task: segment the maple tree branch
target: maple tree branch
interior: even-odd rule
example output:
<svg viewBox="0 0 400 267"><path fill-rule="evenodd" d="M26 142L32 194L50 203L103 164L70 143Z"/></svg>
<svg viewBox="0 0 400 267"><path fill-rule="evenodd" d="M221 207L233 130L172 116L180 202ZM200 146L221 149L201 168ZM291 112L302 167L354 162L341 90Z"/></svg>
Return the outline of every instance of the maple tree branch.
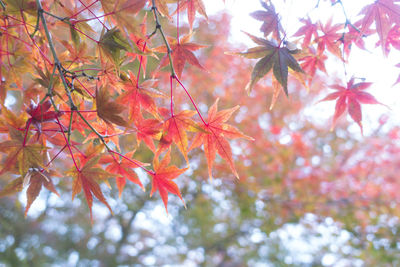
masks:
<svg viewBox="0 0 400 267"><path fill-rule="evenodd" d="M162 37L164 43L167 48L167 53L169 60L171 72L171 76L176 76L176 74L175 70L173 66L172 55L171 57L172 51L168 42L166 38L165 34L159 21L158 13L157 15L158 10L155 3L155 0L152 0L152 10L154 15L156 26L154 33L158 30L160 33ZM150 36L151 36L154 34L152 33Z"/></svg>
<svg viewBox="0 0 400 267"><path fill-rule="evenodd" d="M68 19L65 17L63 18L49 12L45 10L42 10L43 14L44 12L45 14L50 16L56 19L66 23L69 24L66 20Z"/></svg>
<svg viewBox="0 0 400 267"><path fill-rule="evenodd" d="M67 93L68 98L70 103L71 109L76 108L71 96L68 85L65 79L61 64L58 58L54 45L51 35L48 28L47 23L43 14L43 9L40 0L36 0L36 1L38 8L38 14L40 17L48 42L51 51L54 59L55 63L54 63L61 77L62 82Z"/></svg>
<svg viewBox="0 0 400 267"><path fill-rule="evenodd" d="M355 25L351 23L343 4L342 0L337 0L336 2L331 5L340 4L341 8L342 8L343 14L345 17L346 22L345 23L345 27L349 27L347 26L349 25L359 33L360 33L360 31ZM344 35L344 33L342 34ZM344 38L344 36L342 37Z"/></svg>
<svg viewBox="0 0 400 267"><path fill-rule="evenodd" d="M33 38L36 33L39 29L40 17L41 16L37 15L36 25L34 29L33 33L30 34L30 37Z"/></svg>

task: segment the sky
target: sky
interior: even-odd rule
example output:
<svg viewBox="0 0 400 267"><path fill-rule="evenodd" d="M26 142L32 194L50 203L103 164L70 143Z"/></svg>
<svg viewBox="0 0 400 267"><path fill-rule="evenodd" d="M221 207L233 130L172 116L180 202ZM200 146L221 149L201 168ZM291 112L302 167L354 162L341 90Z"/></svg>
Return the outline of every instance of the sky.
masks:
<svg viewBox="0 0 400 267"><path fill-rule="evenodd" d="M333 61L327 63L327 73L337 73L343 77L343 83L353 77L366 78L366 82L374 82L368 92L374 95L383 105L363 105L362 110L363 114L364 136L371 135L379 125L379 119L383 114L389 117L388 125L400 125L400 85L393 86L400 73L400 69L393 66L399 63L400 52L392 50L387 59L383 55L381 48L376 46L377 39L367 38L366 43L367 50L353 49L346 67L346 76L344 72L343 64ZM261 23L248 15L252 12L262 9L259 0L225 0L226 4L221 0L205 0L206 9L208 14L215 14L221 11L227 11L232 15L231 30L231 42L242 43L253 48L254 44L243 32L247 32L257 36L263 37L259 30ZM321 0L317 9L315 7L318 0L280 0L273 2L282 19L282 23L289 36L293 35L298 29L300 25L299 19L308 16L324 21L331 16L334 23L343 23L345 19L341 5L331 6L330 1ZM334 112L335 100L316 105L312 104L306 111L306 115L323 124L330 120ZM362 7L373 2L373 0L342 0L348 19L353 22L359 19L359 12ZM349 131L362 138L360 130L356 123L351 122ZM332 91L328 89L322 93L321 98ZM290 41L296 38L289 37ZM348 115L346 120L351 120Z"/></svg>

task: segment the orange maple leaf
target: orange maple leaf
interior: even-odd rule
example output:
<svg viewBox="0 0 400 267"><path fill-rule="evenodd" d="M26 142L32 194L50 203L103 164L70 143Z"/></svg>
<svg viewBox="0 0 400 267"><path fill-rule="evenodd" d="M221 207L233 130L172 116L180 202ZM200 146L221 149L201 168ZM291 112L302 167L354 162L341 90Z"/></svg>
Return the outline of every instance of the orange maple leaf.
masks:
<svg viewBox="0 0 400 267"><path fill-rule="evenodd" d="M129 71L130 80L123 82L122 85L125 91L118 99L117 102L122 103L124 107L129 102L129 117L131 121L138 116L142 108L154 116L154 117L159 118L156 104L153 98L166 97L160 92L153 88L157 80L146 80L139 84L136 77L133 73Z"/></svg>
<svg viewBox="0 0 400 267"><path fill-rule="evenodd" d="M152 175L152 188L150 194L151 197L156 191L159 191L161 197L168 214L167 203L168 205L168 192L177 195L182 201L184 205L185 205L179 189L177 185L173 180L186 171L189 168L180 169L174 165L168 166L171 160L170 153L169 149L160 163L157 156L153 159L154 173L150 175Z"/></svg>
<svg viewBox="0 0 400 267"><path fill-rule="evenodd" d="M116 156L108 155L101 158L101 163L107 164L109 163L111 164L106 167L106 171L113 174L116 174L116 182L119 193L119 197L120 197L126 184L126 179L127 179L141 187L144 192L145 189L137 175L132 169L141 166L147 166L148 164L143 163L139 161L132 159L136 164L128 161L119 161L114 157ZM133 151L126 154L125 157L131 158L135 151Z"/></svg>
<svg viewBox="0 0 400 267"><path fill-rule="evenodd" d="M191 131L194 132L203 130L198 124L191 119L196 113L196 111L188 110L184 110L169 117L164 121L163 128L163 133L155 155L157 157L161 153L170 147L171 143L175 143L182 154L185 158L186 162L189 162L187 155L188 144L188 140L187 131ZM169 110L168 113L169 116Z"/></svg>
<svg viewBox="0 0 400 267"><path fill-rule="evenodd" d="M98 181L104 181L112 175L104 170L97 166L99 161L100 155L93 157L85 163L85 164L79 171L75 167L66 173L74 178L72 189L72 199L74 199L75 195L81 192L83 187L83 189L89 209L90 217L93 222L92 211L93 199L93 195L100 201L107 206L112 214L112 211L104 196L98 183Z"/></svg>
<svg viewBox="0 0 400 267"><path fill-rule="evenodd" d="M25 217L26 217L30 207L39 194L43 185L45 187L49 190L58 196L59 196L58 192L56 190L52 181L48 176L41 172L36 170L31 170L24 178L24 183L30 184L26 192L27 200L27 204L25 210Z"/></svg>
<svg viewBox="0 0 400 267"><path fill-rule="evenodd" d="M235 168L232 157L232 153L230 145L226 138L232 139L239 138L244 138L248 140L254 140L253 138L246 135L241 132L236 128L226 123L234 112L239 109L239 106L223 110L218 112L218 103L219 99L218 98L210 108L208 114L208 120L206 124L201 126L204 130L204 132L198 132L194 140L189 149L190 150L204 144L204 150L207 160L209 177L212 178L212 168L217 152L229 165L234 175L238 178L240 178Z"/></svg>

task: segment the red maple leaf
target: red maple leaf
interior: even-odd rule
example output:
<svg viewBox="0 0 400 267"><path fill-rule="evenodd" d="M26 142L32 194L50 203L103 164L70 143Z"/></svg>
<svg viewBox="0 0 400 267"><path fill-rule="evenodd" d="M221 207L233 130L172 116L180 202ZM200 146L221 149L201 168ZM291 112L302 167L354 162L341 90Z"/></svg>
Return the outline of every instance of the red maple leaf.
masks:
<svg viewBox="0 0 400 267"><path fill-rule="evenodd" d="M158 157L155 157L153 162L154 170L155 170L152 176L152 187L150 195L151 196L157 191L159 191L161 197L168 214L167 206L168 202L168 192L177 195L182 201L184 205L185 205L180 192L179 188L173 180L183 173L188 169L186 168L180 169L173 165L172 166L168 166L171 160L170 155L170 151L169 149L161 162L158 161Z"/></svg>
<svg viewBox="0 0 400 267"><path fill-rule="evenodd" d="M366 82L358 83L354 84L354 77L348 82L346 87L336 84L329 86L331 88L337 90L337 91L330 94L318 102L325 101L336 100L335 112L334 114L332 128L335 126L337 120L344 112L347 109L350 116L359 126L362 132L363 131L362 124L362 117L361 104L382 104L376 100L374 96L364 91L366 89L370 87L372 83Z"/></svg>
<svg viewBox="0 0 400 267"><path fill-rule="evenodd" d="M302 44L303 49L304 48L309 47L312 38L313 36L315 40L318 36L318 31L317 33L318 28L316 24L311 22L310 18L306 18L308 19L300 19L301 22L305 24L305 25L300 28L300 29L293 35L297 37L300 36L304 36Z"/></svg>
<svg viewBox="0 0 400 267"><path fill-rule="evenodd" d="M178 42L175 38L167 37L169 43L172 51L171 55L172 55L173 66L179 79L181 76L186 62L201 69L206 70L200 63L196 57L193 52L202 48L206 47L206 46L188 42L193 34L189 34L182 37ZM169 58L167 54L161 59L160 65L160 69L168 64L169 64ZM165 46L161 46L153 49L158 52L167 53L167 49Z"/></svg>
<svg viewBox="0 0 400 267"><path fill-rule="evenodd" d="M392 47L398 50L400 50L400 26L398 25L394 25L390 30L387 37L386 41L382 42L381 40L377 42L376 46L380 45L384 46L384 52L386 55L390 52L390 48Z"/></svg>
<svg viewBox="0 0 400 267"><path fill-rule="evenodd" d="M193 28L193 23L195 18L196 12L200 14L206 18L208 20L205 7L203 1L204 0L185 0L180 2L179 11L182 11L187 10L188 21L191 29ZM175 10L174 14L177 12Z"/></svg>
<svg viewBox="0 0 400 267"><path fill-rule="evenodd" d="M56 122L56 118L57 118L63 114L62 112L53 111L49 111L49 110L52 105L50 101L51 100L46 100L45 102L36 104L36 103L31 100L31 105L27 108L26 112L32 117L28 120L27 124L28 124L32 123L40 132L41 130L41 123L44 122Z"/></svg>
<svg viewBox="0 0 400 267"><path fill-rule="evenodd" d="M343 24L338 24L332 25L332 19L333 18L329 19L326 25L322 25L321 23L318 24L319 28L319 30L323 32L323 35L318 36L316 40L318 44L318 52L324 52L325 50L326 49L333 54L338 57L342 59L342 54L339 45L340 44L339 40L342 36L342 32L338 32L343 29Z"/></svg>
<svg viewBox="0 0 400 267"><path fill-rule="evenodd" d="M386 44L388 38L389 32L393 23L400 24L400 6L394 3L397 1L389 0L378 0L373 3L364 7L359 14L363 14L364 16L359 22L361 23L360 36L366 35L374 21L375 23L375 28L379 36L383 51L385 55L387 55Z"/></svg>
<svg viewBox="0 0 400 267"><path fill-rule="evenodd" d="M135 126L137 131L136 135L138 146L142 140L143 140L146 145L151 149L151 151L155 152L156 150L153 139L160 139L160 132L162 128L161 127L162 125L159 120L153 119L144 119L141 115L134 119Z"/></svg>
<svg viewBox="0 0 400 267"><path fill-rule="evenodd" d="M190 150L204 144L204 150L207 160L209 177L212 178L212 169L217 152L229 165L234 175L238 178L240 178L235 168L232 157L232 153L230 145L226 138L232 139L239 138L244 138L248 140L254 140L254 139L241 133L237 128L226 123L234 112L239 109L239 106L223 110L218 112L218 103L219 99L217 99L214 104L209 108L207 124L201 126L205 131L197 133L197 134L189 150Z"/></svg>
<svg viewBox="0 0 400 267"><path fill-rule="evenodd" d="M308 51L310 51L306 55L298 60L301 61L301 68L305 71L303 72L307 73L310 78L308 79L310 80L315 76L316 70L319 70L325 73L326 73L325 62L327 58L326 54L321 53L317 53L317 52L313 47L309 47Z"/></svg>
<svg viewBox="0 0 400 267"><path fill-rule="evenodd" d="M106 171L113 174L116 174L116 182L120 197L126 184L126 179L127 179L141 187L143 191L145 190L142 184L137 175L132 169L141 166L146 166L147 164L141 162L133 159L130 159L134 162L126 161L119 161L112 155L107 155L102 158L100 162L106 164L111 163L106 167ZM125 154L126 157L131 158L134 153L134 151ZM136 164L132 163L135 162Z"/></svg>

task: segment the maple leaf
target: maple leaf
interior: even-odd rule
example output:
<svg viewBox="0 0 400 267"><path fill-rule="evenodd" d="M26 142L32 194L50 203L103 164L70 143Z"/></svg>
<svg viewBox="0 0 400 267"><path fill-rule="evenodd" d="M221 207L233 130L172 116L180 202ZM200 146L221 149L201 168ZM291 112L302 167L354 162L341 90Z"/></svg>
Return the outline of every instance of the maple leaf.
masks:
<svg viewBox="0 0 400 267"><path fill-rule="evenodd" d="M30 105L27 109L26 112L32 117L28 120L27 124L28 124L32 123L39 131L40 133L41 129L41 123L46 122L56 122L56 118L57 118L63 114L62 112L54 111L49 111L49 110L52 105L50 101L51 100L46 100L45 102L36 104L32 99Z"/></svg>
<svg viewBox="0 0 400 267"><path fill-rule="evenodd" d="M120 31L118 28L114 28L109 30L105 33L102 32L102 34L99 41L99 46L100 50L104 52L107 57L113 62L117 69L118 71L121 59L121 51L128 51L129 49L129 43L125 40Z"/></svg>
<svg viewBox="0 0 400 267"><path fill-rule="evenodd" d="M373 22L375 22L375 27L380 39L381 45L382 45L383 53L387 56L386 44L389 32L393 23L400 24L400 6L394 3L397 1L389 0L378 0L373 3L364 7L359 14L363 14L364 16L359 22L361 23L360 36L366 35Z"/></svg>
<svg viewBox="0 0 400 267"><path fill-rule="evenodd" d="M302 47L305 48L309 47L312 38L313 36L315 40L318 36L318 31L317 33L318 28L316 24L311 22L310 18L306 18L308 19L300 19L301 22L305 24L305 25L300 28L294 35L295 36L304 36L302 44Z"/></svg>
<svg viewBox="0 0 400 267"><path fill-rule="evenodd" d="M134 52L129 52L128 51L127 56L131 57L131 61L133 61L136 57L140 62L141 60L141 67L143 71L143 76L145 77L146 76L147 56L147 55L151 55L157 58L147 44L150 41L148 40L143 39L139 36L137 36L133 34L129 34L129 39L135 44L134 49L135 47ZM146 13L140 26L142 34L145 35L147 30L147 25L146 21L147 17Z"/></svg>
<svg viewBox="0 0 400 267"><path fill-rule="evenodd" d="M206 70L200 63L196 57L193 52L207 46L199 45L194 43L190 43L189 41L194 33L189 34L181 37L179 43L175 38L167 37L169 43L172 51L171 55L172 55L173 66L179 79L181 76L186 62L203 70ZM160 65L160 69L168 64L169 64L169 58L167 54L161 59ZM154 51L165 53L167 53L167 49L164 45L154 49Z"/></svg>
<svg viewBox="0 0 400 267"><path fill-rule="evenodd" d="M96 131L109 141L112 141L115 146L119 149L120 149L119 142L119 137L125 132L121 130L108 125L107 123L92 123L92 125L96 130ZM85 143L89 140L97 139L98 135L94 132L90 132L86 137L86 139L82 142Z"/></svg>
<svg viewBox="0 0 400 267"><path fill-rule="evenodd" d="M161 15L165 16L170 19L171 19L171 15L170 17L169 12L168 5L166 4L176 2L176 0L155 0L155 6L156 6L158 11L159 11ZM150 6L152 6L153 2L152 0L148 0L149 7Z"/></svg>
<svg viewBox="0 0 400 267"><path fill-rule="evenodd" d="M0 192L0 198L3 197L15 194L15 193L20 192L23 190L23 179L24 178L20 177L13 180L4 186Z"/></svg>
<svg viewBox="0 0 400 267"><path fill-rule="evenodd" d="M188 21L189 23L190 29L193 29L193 23L195 18L196 12L203 16L208 20L205 7L203 1L204 0L185 0L180 2L179 11L182 11L187 10ZM176 11L172 14L176 14L177 11Z"/></svg>
<svg viewBox="0 0 400 267"><path fill-rule="evenodd" d="M360 23L356 23L354 24L350 24L347 26L348 30L349 31L345 33L340 40L342 41L344 48L343 46L344 54L348 57L349 55L351 50L352 44L354 44L361 49L365 50L364 38L360 38L360 31L358 30L359 26ZM369 34L373 31L368 31L368 35Z"/></svg>
<svg viewBox="0 0 400 267"><path fill-rule="evenodd" d="M76 194L80 193L83 189L85 196L89 209L91 221L93 221L92 212L93 199L93 195L109 209L112 214L112 211L104 196L98 183L98 181L104 181L111 176L111 174L97 166L101 155L97 155L89 159L79 171L75 167L66 172L68 175L73 177L74 179L72 187L72 201Z"/></svg>
<svg viewBox="0 0 400 267"><path fill-rule="evenodd" d="M126 29L129 33L132 33L143 38L145 38L140 30L140 23L137 19L137 13L145 7L147 0L100 0L102 6L105 13L114 14L110 18L114 21L114 25L118 25L118 27L122 30Z"/></svg>
<svg viewBox="0 0 400 267"><path fill-rule="evenodd" d="M168 166L171 160L170 153L169 149L160 163L157 156L153 159L154 172L152 175L151 173L152 179L152 188L150 194L151 197L158 190L161 197L168 214L167 203L168 205L168 192L177 195L182 201L184 205L185 205L179 189L177 185L173 180L185 172L189 168L180 169L174 165Z"/></svg>
<svg viewBox="0 0 400 267"><path fill-rule="evenodd" d="M104 87L100 87L100 89L96 91L96 107L98 116L106 122L107 124L112 125L112 123L120 126L124 126L124 127L128 126L128 122L123 118L121 114L125 109L125 107L116 102L109 94L109 90Z"/></svg>
<svg viewBox="0 0 400 267"><path fill-rule="evenodd" d="M203 131L203 129L195 122L191 119L196 113L196 111L188 110L184 110L168 118L164 121L163 128L163 133L155 155L157 157L161 153L170 147L171 143L174 142L184 157L187 163L189 162L187 156L188 140L187 131L197 132L198 131ZM169 110L168 113L169 116Z"/></svg>
<svg viewBox="0 0 400 267"><path fill-rule="evenodd" d="M398 25L394 25L390 30L387 36L387 38L385 42L383 44L382 41L378 41L376 45L377 47L380 43L383 47L385 55L387 55L389 54L391 45L394 49L400 50L400 26Z"/></svg>
<svg viewBox="0 0 400 267"><path fill-rule="evenodd" d="M63 40L61 42L67 50L64 54L60 56L60 60L63 60L63 62L71 64L72 67L74 63L75 65L78 63L78 66L84 64L90 64L94 57L88 56L87 46L86 42L80 43L74 47L71 46L67 41ZM61 58L68 56L69 59L70 57L70 60L64 60ZM55 81L59 82L59 79Z"/></svg>
<svg viewBox="0 0 400 267"><path fill-rule="evenodd" d="M136 76L131 72L129 70L129 75L130 79L121 83L125 91L122 95L119 96L117 102L125 104L129 103L129 114L130 121L139 116L141 108L142 108L151 114L156 118L160 118L157 111L157 107L155 102L153 98L159 98L161 97L165 98L166 96L159 91L153 88L157 80L146 80L139 84L138 84Z"/></svg>
<svg viewBox="0 0 400 267"><path fill-rule="evenodd" d="M18 116L15 114L5 106L1 104L1 111L0 128L0 132L3 133L8 133L11 125L12 128L18 129L19 128L23 128L26 123L26 113L22 113Z"/></svg>
<svg viewBox="0 0 400 267"><path fill-rule="evenodd" d="M265 11L261 10L250 13L250 17L251 16L255 19L263 22L262 27L261 25L260 31L263 32L265 37L266 37L272 33L272 37L276 39L280 39L280 31L282 31L282 27L280 23L280 19L278 15L275 10L275 7L270 3L261 2L261 5L267 10Z"/></svg>
<svg viewBox="0 0 400 267"><path fill-rule="evenodd" d="M137 117L136 117L134 121L135 125L137 129L136 139L138 144L143 140L144 142L148 147L151 151L155 152L156 150L153 139L159 139L160 137L160 132L162 128L162 125L159 120L153 119L144 119L141 115Z"/></svg>
<svg viewBox="0 0 400 267"><path fill-rule="evenodd" d="M17 130L9 127L9 134L12 139L0 143L0 152L4 152L8 154L5 160L2 165L4 166L0 171L0 175L5 173L9 171L15 173L17 173L24 177L27 173L29 169L34 168L45 168L43 164L43 157L45 154L47 148L40 144L29 144L29 132L25 138L23 132Z"/></svg>
<svg viewBox="0 0 400 267"><path fill-rule="evenodd" d="M41 85L45 88L52 88L57 87L57 86L60 82L60 80L58 79L52 79L52 73L46 68L44 72L40 67L35 67L36 73L37 71L38 76L36 76L35 81Z"/></svg>
<svg viewBox="0 0 400 267"><path fill-rule="evenodd" d="M254 42L260 45L256 47L248 49L246 52L234 53L249 58L261 58L256 64L252 72L250 83L247 84L246 89L249 93L255 84L272 69L275 77L282 86L286 95L288 96L287 82L288 76L288 67L297 72L303 72L300 66L292 55L298 52L298 50L291 50L287 47L281 46L283 42L278 45L271 41L256 37L250 34L247 34Z"/></svg>
<svg viewBox="0 0 400 267"><path fill-rule="evenodd" d="M218 112L218 103L219 99L216 99L215 103L210 108L208 114L208 119L205 125L200 126L205 130L197 133L189 149L189 151L203 144L208 166L208 171L210 179L212 178L212 169L215 159L217 153L228 163L234 175L238 178L240 178L235 168L232 157L232 153L230 145L226 138L232 139L239 138L244 138L248 140L255 140L251 137L247 136L240 132L237 128L226 123L234 112L239 109L239 106L223 110Z"/></svg>
<svg viewBox="0 0 400 267"><path fill-rule="evenodd" d="M43 186L58 196L59 196L58 192L57 192L51 179L45 174L40 171L32 169L27 174L24 178L24 184L29 184L29 186L26 192L27 200L27 204L25 210L25 217L26 217L30 207L39 194L41 190L42 186Z"/></svg>
<svg viewBox="0 0 400 267"><path fill-rule="evenodd" d="M373 84L369 82L354 83L354 78L351 78L346 87L336 84L328 86L337 91L330 94L318 102L336 100L335 112L333 117L333 121L332 128L333 129L335 125L337 120L344 112L347 109L350 116L359 126L362 132L363 131L362 124L362 117L361 104L382 104L376 100L374 96L364 91L366 89L370 87Z"/></svg>
<svg viewBox="0 0 400 267"><path fill-rule="evenodd" d="M136 168L141 166L145 166L149 165L136 160L131 159L133 162L128 161L123 159L119 161L112 155L107 155L102 158L101 161L102 164L106 164L111 163L106 167L106 171L113 174L116 174L116 182L119 193L120 198L126 183L126 179L127 179L141 187L144 192L145 189L138 177L136 173L131 169ZM126 154L125 157L131 158L135 151L133 151Z"/></svg>
<svg viewBox="0 0 400 267"><path fill-rule="evenodd" d="M316 38L316 42L318 43L318 52L321 53L326 49L333 54L339 58L343 60L342 52L341 51L339 45L340 43L338 42L342 36L342 33L338 32L339 31L343 29L343 24L338 24L332 25L332 19L331 17L325 25L321 23L317 24L319 29L323 34L324 35L321 35Z"/></svg>
<svg viewBox="0 0 400 267"><path fill-rule="evenodd" d="M314 77L317 70L319 70L325 73L326 73L325 62L327 58L327 56L321 52L317 52L313 47L309 47L308 52L303 57L299 58L299 61L301 61L301 66L302 68L309 77L309 81L310 80Z"/></svg>

